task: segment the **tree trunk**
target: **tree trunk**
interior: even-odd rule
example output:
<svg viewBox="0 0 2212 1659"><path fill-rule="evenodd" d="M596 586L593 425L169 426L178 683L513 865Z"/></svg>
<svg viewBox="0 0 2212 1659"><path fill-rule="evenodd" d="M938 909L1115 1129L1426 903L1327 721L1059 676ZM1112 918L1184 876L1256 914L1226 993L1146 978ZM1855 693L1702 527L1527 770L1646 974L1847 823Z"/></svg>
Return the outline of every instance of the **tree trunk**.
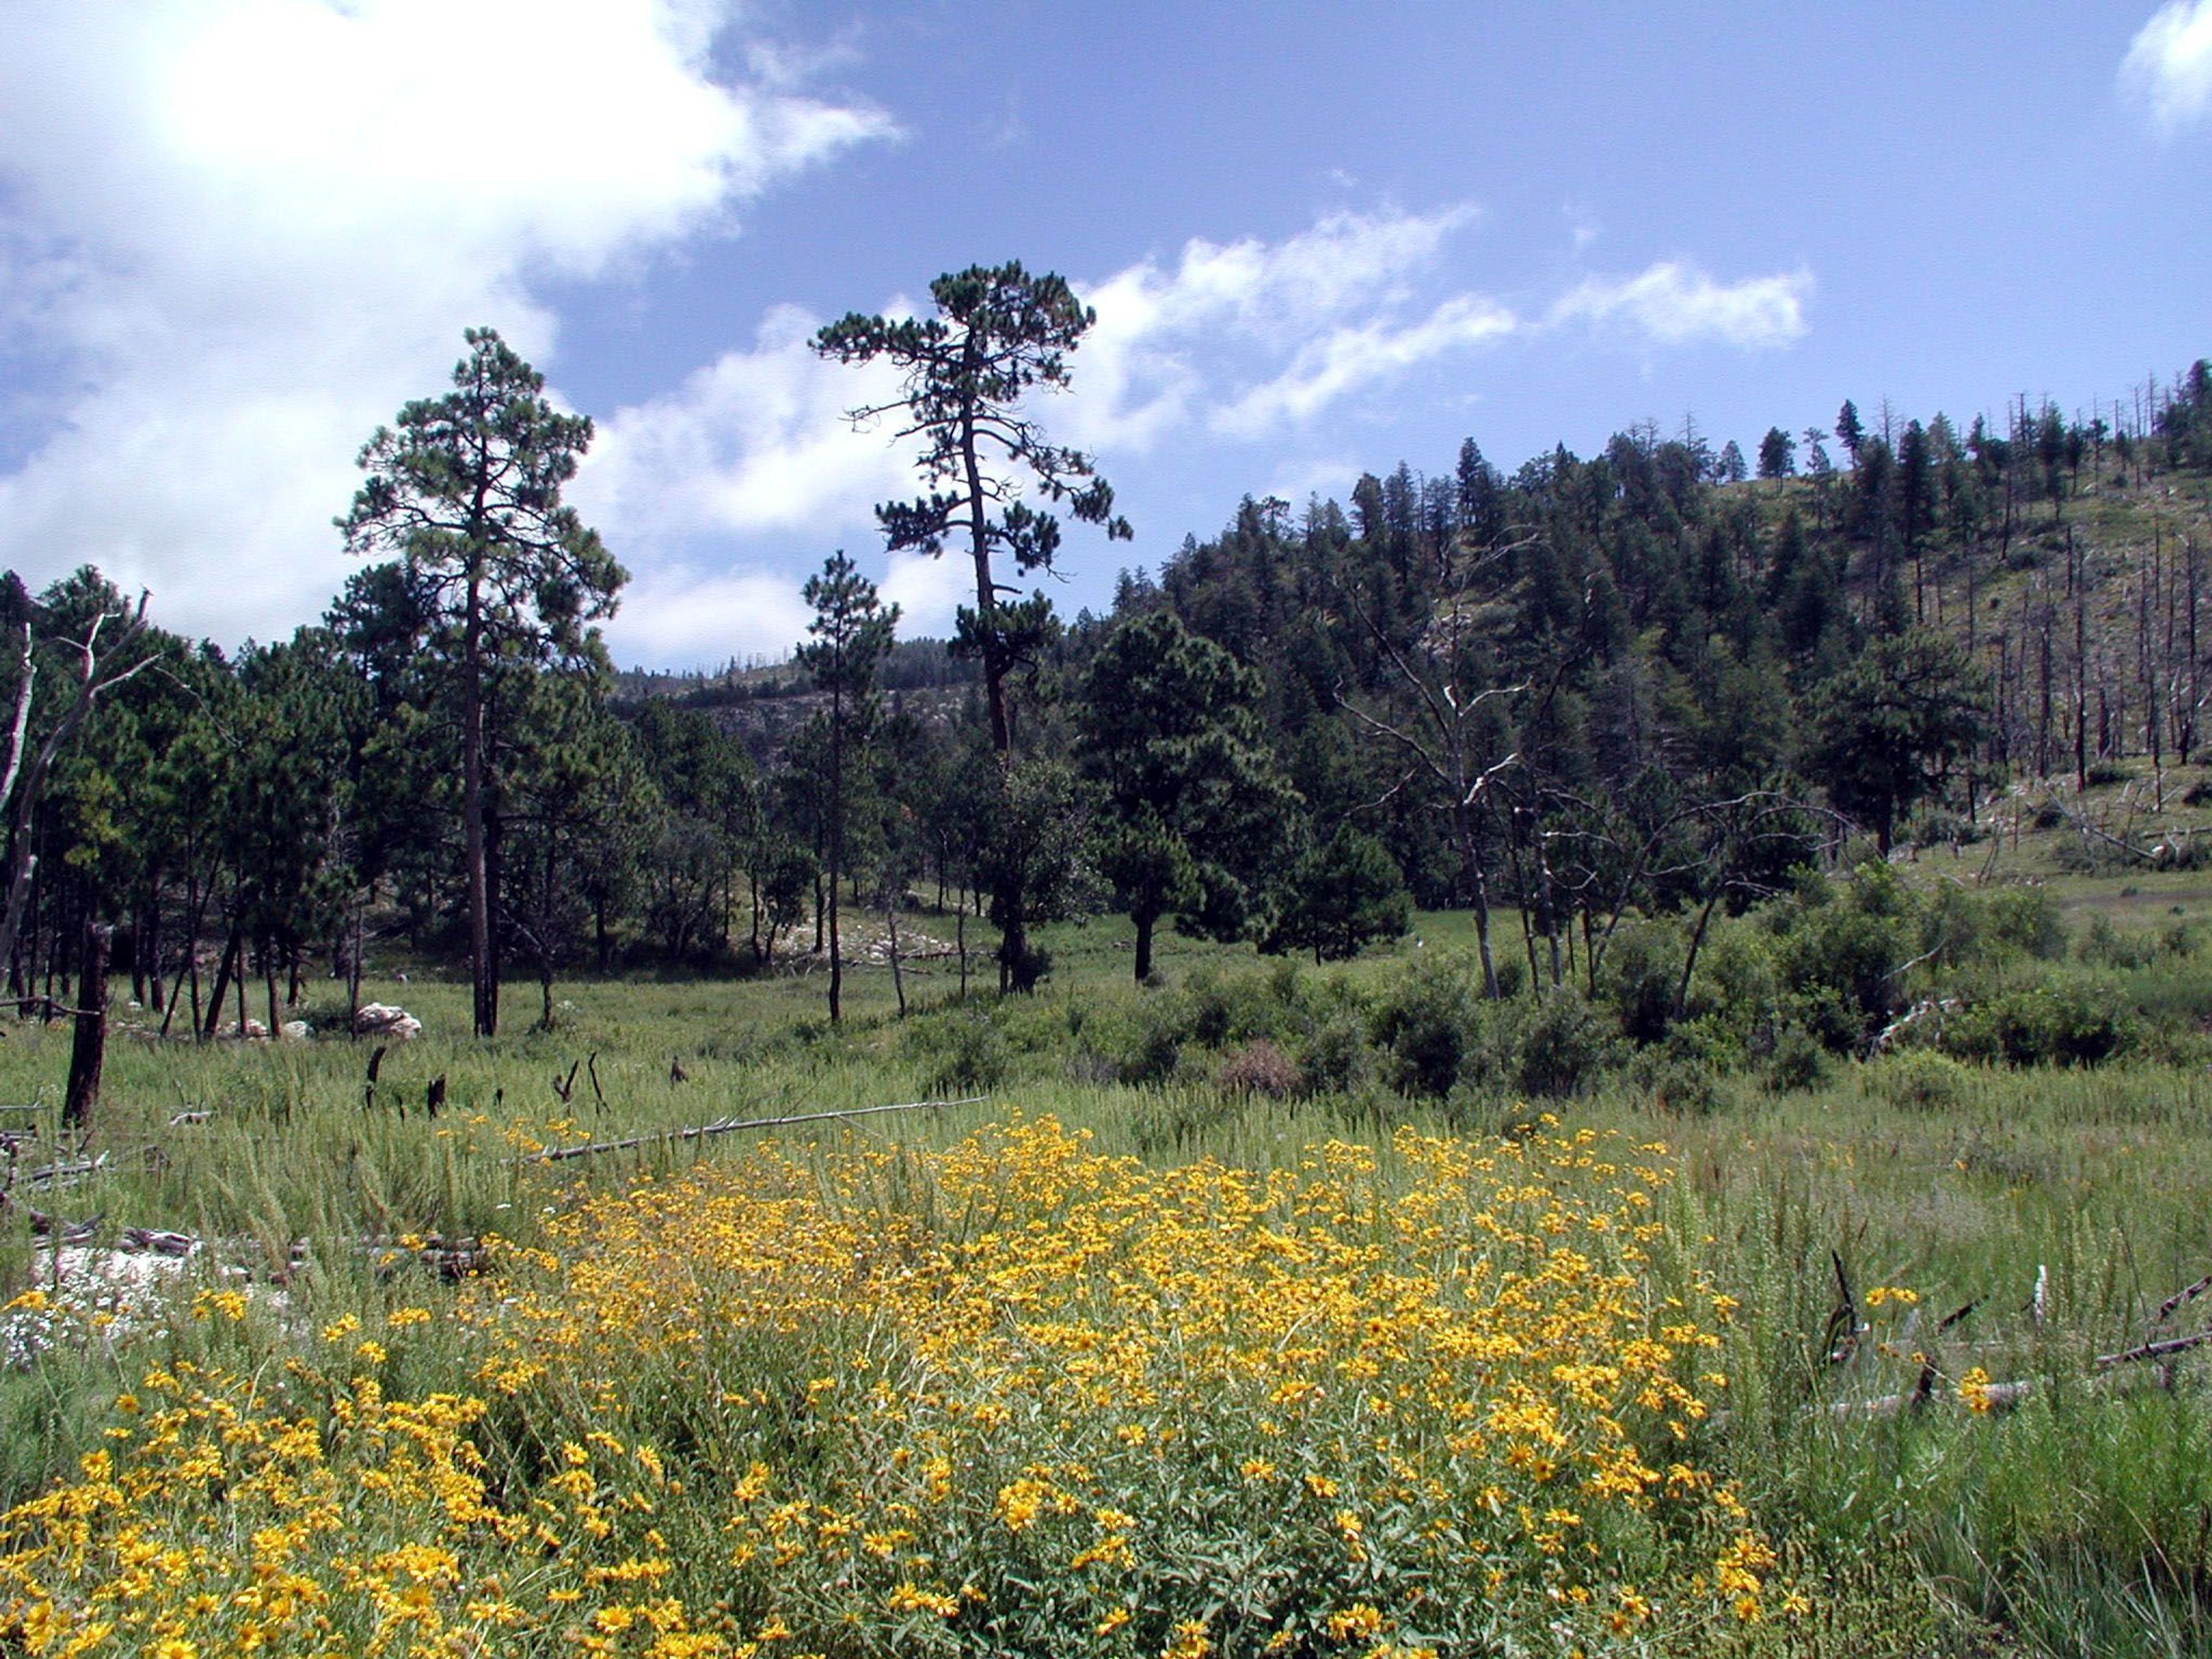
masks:
<svg viewBox="0 0 2212 1659"><path fill-rule="evenodd" d="M208 1006L204 1037L213 1040L220 1028L222 1009L234 965L242 949L242 933L234 925L227 939Z"/></svg>
<svg viewBox="0 0 2212 1659"><path fill-rule="evenodd" d="M149 997L147 1006L151 1012L164 1013L169 999L166 994L161 956L161 914L158 889L148 911L146 931Z"/></svg>
<svg viewBox="0 0 2212 1659"><path fill-rule="evenodd" d="M62 1123L82 1135L90 1133L100 1091L106 1030L107 963L112 929L87 918L73 1043Z"/></svg>
<svg viewBox="0 0 2212 1659"><path fill-rule="evenodd" d="M348 1034L352 1036L360 1006L360 988L363 969L364 932L364 906L361 896L356 893L354 907L352 948L348 966Z"/></svg>
<svg viewBox="0 0 2212 1659"><path fill-rule="evenodd" d="M833 681L830 730L830 823L828 829L829 871L827 885L830 960L829 1012L833 1028L842 1021L842 969L839 882L843 858L844 801L842 757L843 720L841 693Z"/></svg>
<svg viewBox="0 0 2212 1659"><path fill-rule="evenodd" d="M887 931L889 963L893 980L899 1018L904 1019L908 1011L904 992L897 932L897 895L887 886L884 892L884 910Z"/></svg>
<svg viewBox="0 0 2212 1659"><path fill-rule="evenodd" d="M756 964L764 963L766 958L762 947L761 929L762 920L761 896L758 867L756 863L748 867L748 885L750 904L750 940L752 957ZM605 971L603 961L601 971Z"/></svg>
<svg viewBox="0 0 2212 1659"><path fill-rule="evenodd" d="M1150 913L1139 913L1132 915L1136 927L1134 978L1139 986L1145 985L1151 978L1152 969L1152 945L1155 919Z"/></svg>
<svg viewBox="0 0 2212 1659"><path fill-rule="evenodd" d="M463 644L463 804L465 858L474 1034L481 1037L495 1034L496 1006L492 988L488 866L484 817L484 753L481 574L471 565L467 581Z"/></svg>

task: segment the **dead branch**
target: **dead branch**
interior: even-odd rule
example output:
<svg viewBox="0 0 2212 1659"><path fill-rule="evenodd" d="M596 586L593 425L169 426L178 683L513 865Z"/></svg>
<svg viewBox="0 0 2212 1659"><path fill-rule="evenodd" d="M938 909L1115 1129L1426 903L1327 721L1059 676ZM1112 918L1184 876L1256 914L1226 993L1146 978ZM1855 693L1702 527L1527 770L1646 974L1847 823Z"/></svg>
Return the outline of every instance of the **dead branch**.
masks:
<svg viewBox="0 0 2212 1659"><path fill-rule="evenodd" d="M2175 1293L2160 1304L2154 1312L2151 1323L2154 1328L2163 1323L2184 1305L2197 1299L2212 1289L2212 1275L2208 1275Z"/></svg>
<svg viewBox="0 0 2212 1659"><path fill-rule="evenodd" d="M552 1148L506 1160L509 1164L524 1165L551 1163L663 1144L696 1140L745 1130L777 1128L812 1122L835 1121L880 1114L947 1108L982 1103L988 1097L975 1096L952 1099L908 1103L759 1119L726 1119L706 1124L568 1147Z"/></svg>
<svg viewBox="0 0 2212 1659"><path fill-rule="evenodd" d="M2145 1342L2130 1349L2095 1357L2094 1364L2098 1370L2107 1370L2128 1364L2164 1358L2212 1343L2212 1328L2192 1335Z"/></svg>

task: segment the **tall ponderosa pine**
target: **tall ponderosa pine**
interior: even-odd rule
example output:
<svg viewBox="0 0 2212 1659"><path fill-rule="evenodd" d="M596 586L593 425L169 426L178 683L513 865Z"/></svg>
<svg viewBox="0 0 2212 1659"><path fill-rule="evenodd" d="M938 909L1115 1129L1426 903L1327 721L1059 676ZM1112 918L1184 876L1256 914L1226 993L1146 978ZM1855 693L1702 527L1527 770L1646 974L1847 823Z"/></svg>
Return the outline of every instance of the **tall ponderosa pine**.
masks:
<svg viewBox="0 0 2212 1659"><path fill-rule="evenodd" d="M803 597L816 613L807 629L812 639L796 651L797 662L830 696L826 730L828 752L825 839L830 963L829 1011L833 1025L842 1018L839 886L845 875L850 775L874 728L878 711L876 693L878 667L892 644L899 608L881 605L875 586L860 575L854 563L841 549L805 586Z"/></svg>
<svg viewBox="0 0 2212 1659"><path fill-rule="evenodd" d="M1096 319L1059 275L1030 276L1018 262L941 276L930 285L938 315L896 319L853 313L820 331L815 343L821 355L852 365L884 360L903 376L898 397L853 410L856 422L895 417L899 437L921 440L920 471L927 493L910 501L884 503L876 509L890 549L941 555L950 538L963 540L974 563L975 604L957 612L955 648L981 660L992 741L1005 771L1012 768L1012 731L1006 697L1008 675L1047 644L1053 627L1049 604L1041 593L1016 604L1000 555L1022 575L1051 568L1060 539L1059 520L1020 499L1024 484L1080 521L1103 526L1109 538L1127 539L1130 526L1113 512L1113 491L1083 452L1050 443L1022 407L1031 391L1068 385L1067 357ZM1000 952L1002 983L1030 989L1038 975L1025 938L1029 906L1018 889L994 894L1006 930ZM1011 880L1021 860L1000 862Z"/></svg>
<svg viewBox="0 0 2212 1659"><path fill-rule="evenodd" d="M512 653L533 661L572 661L597 656L596 633L584 624L611 613L626 573L561 497L593 434L589 418L557 413L543 397L544 379L488 328L467 331L468 354L454 368L451 393L406 404L392 428L380 428L362 450L358 463L369 475L340 524L349 553L397 556L410 588L435 610L434 647L451 657L459 682L466 902L475 1032L486 1036L496 1030L498 988L486 818L495 784L486 735L487 681L495 657Z"/></svg>

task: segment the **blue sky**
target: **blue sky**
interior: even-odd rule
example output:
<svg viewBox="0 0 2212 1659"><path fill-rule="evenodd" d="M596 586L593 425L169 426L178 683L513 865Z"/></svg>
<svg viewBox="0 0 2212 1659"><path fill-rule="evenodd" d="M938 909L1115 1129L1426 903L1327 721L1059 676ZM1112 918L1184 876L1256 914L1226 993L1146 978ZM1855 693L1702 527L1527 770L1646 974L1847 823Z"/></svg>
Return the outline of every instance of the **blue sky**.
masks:
<svg viewBox="0 0 2212 1659"><path fill-rule="evenodd" d="M868 507L906 486L902 457L840 414L880 387L807 351L811 330L846 310L909 307L941 270L1012 258L1068 275L1100 312L1069 395L1037 411L1055 435L1092 447L1139 532L1133 548L1071 533L1060 605L1103 605L1115 572L1219 528L1245 492L1345 494L1361 468L1446 471L1466 435L1506 468L1559 441L1584 453L1639 420L1754 446L1768 424L1828 426L1841 399L1962 420L2022 394L2086 410L2212 350L2212 1L1811 9L1684 4L714 4L713 0L8 0L0 9L0 560L38 583L88 559L153 598L166 623L232 644L314 618L349 569L330 521L349 499L358 445L406 398L438 390L471 324L499 326L600 429L574 495L634 574L609 639L619 661L680 667L782 650L804 623L798 586L833 547L849 548L907 608L910 632L946 629L958 568L883 557Z"/></svg>

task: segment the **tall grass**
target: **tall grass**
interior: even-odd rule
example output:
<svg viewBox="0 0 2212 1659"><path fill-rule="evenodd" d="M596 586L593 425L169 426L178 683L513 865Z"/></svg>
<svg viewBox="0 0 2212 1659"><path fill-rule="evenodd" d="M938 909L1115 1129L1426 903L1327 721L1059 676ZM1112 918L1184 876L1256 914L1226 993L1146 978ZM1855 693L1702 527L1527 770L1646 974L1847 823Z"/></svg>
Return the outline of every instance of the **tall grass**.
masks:
<svg viewBox="0 0 2212 1659"><path fill-rule="evenodd" d="M449 1316L456 1296L402 1241L495 1234L532 1249L589 1199L743 1158L758 1136L663 1144L562 1165L517 1162L532 1149L742 1116L766 1118L981 1092L981 1103L791 1133L786 1144L939 1152L1018 1108L1161 1168L1206 1159L1261 1172L1294 1168L1304 1148L1336 1137L1386 1146L1395 1127L1519 1131L1534 1118L1502 1085L1429 1100L1397 1091L1375 1059L1361 1000L1399 967L1291 971L1182 945L1164 956L1176 988L1143 994L1121 981L1127 964L1097 932L1053 940L1062 977L1036 999L957 1004L942 976L923 980L914 1018L895 1018L887 985L859 975L842 1030L820 1024L818 987L800 980L716 985L629 981L571 987L559 1029L471 1042L462 989L431 981L371 988L423 1017L427 1036L386 1054L374 1105L364 1101L365 1043L160 1045L118 1031L91 1150L109 1162L88 1182L31 1186L30 1170L74 1155L54 1139L68 1033L18 1023L0 1043L0 1101L40 1103L41 1139L23 1147L0 1255L9 1295L48 1282L55 1260L25 1212L187 1231L208 1242L170 1291L143 1297L127 1319L0 1368L0 1490L27 1498L100 1445L110 1405L155 1359L252 1369L320 1350L325 1329L386 1330L394 1310L433 1310L389 1350L382 1385L396 1401L457 1388L480 1361ZM1708 1629L1680 1651L1979 1652L1996 1640L2033 1653L2161 1655L2212 1652L2212 1412L2203 1352L2099 1376L2093 1358L2142 1340L2160 1301L2212 1270L2212 1092L2200 1067L2138 1060L2094 1070L1996 1070L1918 1054L1832 1067L1817 1087L1777 1094L1741 1076L1698 1100L1619 1074L1553 1109L1566 1123L1668 1144L1669 1250L1658 1282L1709 1282L1739 1304L1723 1329L1724 1419L1696 1431L1698 1455L1734 1482L1790 1576L1826 1590L1796 1623ZM1825 1348L1841 1257L1868 1328L1840 1362ZM2018 1410L1977 1413L1959 1383L1972 1373L2033 1384ZM927 1188L895 1158L863 1207L908 1212ZM249 1319L193 1317L195 1296L252 1286ZM1877 1413L1834 1409L1911 1392L1933 1364L1927 1404ZM2203 993L2177 964L2169 1012L2191 1018ZM1296 1087L1249 1057L1264 1042L1297 1062ZM772 1352L733 1359L771 1394ZM600 1088L580 1068L566 1103L552 1084L593 1054ZM424 1091L442 1074L447 1105L430 1119ZM2203 1328L2202 1301L2160 1329ZM1384 1151L1377 1179L1407 1178Z"/></svg>

